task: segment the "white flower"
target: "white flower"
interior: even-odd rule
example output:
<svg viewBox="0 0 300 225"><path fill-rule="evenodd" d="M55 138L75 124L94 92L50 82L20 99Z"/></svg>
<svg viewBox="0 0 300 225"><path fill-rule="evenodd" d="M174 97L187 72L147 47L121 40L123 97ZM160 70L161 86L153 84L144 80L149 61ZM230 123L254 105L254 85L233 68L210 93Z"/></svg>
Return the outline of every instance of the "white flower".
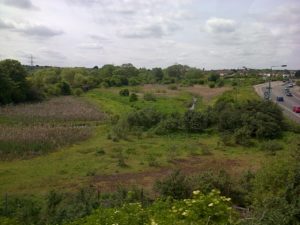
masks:
<svg viewBox="0 0 300 225"><path fill-rule="evenodd" d="M182 214L183 216L187 216L188 215L188 211L186 209Z"/></svg>
<svg viewBox="0 0 300 225"><path fill-rule="evenodd" d="M193 192L194 195L197 195L201 192L198 190L194 191Z"/></svg>
<svg viewBox="0 0 300 225"><path fill-rule="evenodd" d="M153 218L152 220L151 218L151 225L158 225Z"/></svg>
<svg viewBox="0 0 300 225"><path fill-rule="evenodd" d="M211 203L207 205L209 206L210 207L211 207L215 204Z"/></svg>

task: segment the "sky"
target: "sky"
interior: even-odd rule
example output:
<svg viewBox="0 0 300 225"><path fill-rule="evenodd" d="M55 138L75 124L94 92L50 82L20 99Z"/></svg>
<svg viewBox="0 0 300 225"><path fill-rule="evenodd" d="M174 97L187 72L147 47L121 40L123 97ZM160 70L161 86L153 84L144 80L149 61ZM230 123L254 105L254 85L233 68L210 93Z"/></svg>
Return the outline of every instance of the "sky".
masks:
<svg viewBox="0 0 300 225"><path fill-rule="evenodd" d="M132 63L134 66L150 68L157 67L165 67L178 63L200 68L210 69L249 68L268 68L279 65L287 64L289 69L300 69L300 0L295 0L0 0L0 60L8 58L16 59L25 64L30 64L30 56L33 56L34 64L56 66L78 66L92 67L96 65Z"/></svg>

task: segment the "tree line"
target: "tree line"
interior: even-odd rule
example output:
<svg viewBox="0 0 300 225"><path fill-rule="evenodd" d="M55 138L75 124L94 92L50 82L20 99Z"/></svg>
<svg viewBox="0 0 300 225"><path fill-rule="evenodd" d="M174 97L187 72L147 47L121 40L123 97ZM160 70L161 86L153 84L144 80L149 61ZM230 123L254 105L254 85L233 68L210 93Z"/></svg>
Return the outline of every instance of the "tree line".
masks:
<svg viewBox="0 0 300 225"><path fill-rule="evenodd" d="M97 87L133 86L143 84L151 84L155 83L166 84L179 83L186 86L197 84L204 84L208 85L212 88L216 86L224 86L224 79L215 71L205 71L201 69L191 67L184 65L176 64L163 69L158 67L150 69L142 68L137 68L130 63L119 66L107 64L101 67L87 68L80 67L70 68L46 67L36 67L32 68L27 66L23 66L20 62L10 59L0 61L0 104L18 103L28 101L39 101L51 96L70 95L80 95L84 92ZM249 71L249 76L257 76L256 71ZM230 74L235 74L237 71L232 70Z"/></svg>

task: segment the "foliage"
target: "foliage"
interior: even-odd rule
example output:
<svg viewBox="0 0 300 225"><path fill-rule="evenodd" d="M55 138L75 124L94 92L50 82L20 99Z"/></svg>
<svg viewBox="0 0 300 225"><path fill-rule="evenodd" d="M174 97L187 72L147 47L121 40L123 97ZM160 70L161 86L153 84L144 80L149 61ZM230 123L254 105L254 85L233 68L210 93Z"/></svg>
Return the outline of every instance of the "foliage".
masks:
<svg viewBox="0 0 300 225"><path fill-rule="evenodd" d="M155 133L161 135L170 133L175 132L181 129L182 123L182 118L180 114L178 113L172 113L171 115L167 116L168 117L164 119L160 121L160 122L155 129Z"/></svg>
<svg viewBox="0 0 300 225"><path fill-rule="evenodd" d="M143 108L143 109L136 111L132 112L128 115L127 119L129 126L134 127L134 126L138 127L142 127L146 129L148 129L154 126L159 123L162 117L161 113L156 110L157 109L151 108Z"/></svg>
<svg viewBox="0 0 300 225"><path fill-rule="evenodd" d="M122 89L119 91L119 95L122 96L129 96L129 90L127 89Z"/></svg>
<svg viewBox="0 0 300 225"><path fill-rule="evenodd" d="M208 80L208 81L215 82L220 79L220 75L214 72L213 72L209 75Z"/></svg>
<svg viewBox="0 0 300 225"><path fill-rule="evenodd" d="M295 77L298 78L300 78L300 70L297 70L295 73Z"/></svg>
<svg viewBox="0 0 300 225"><path fill-rule="evenodd" d="M30 99L30 97L35 97L35 96L31 94L32 95L29 94L30 90L29 84L26 80L26 71L18 61L14 60L7 59L7 60L0 61L0 105L2 104L15 103L23 102L27 100L36 100L34 99Z"/></svg>
<svg viewBox="0 0 300 225"><path fill-rule="evenodd" d="M186 112L183 117L183 125L185 129L189 132L200 132L209 127L210 121L209 115L207 113L189 110L189 111Z"/></svg>
<svg viewBox="0 0 300 225"><path fill-rule="evenodd" d="M210 83L209 86L210 88L214 88L215 87L215 83Z"/></svg>
<svg viewBox="0 0 300 225"><path fill-rule="evenodd" d="M275 223L279 225L299 224L300 220L300 201L299 194L300 186L299 179L300 175L299 152L299 145L296 155L291 159L277 159L267 164L258 172L254 181L254 190L253 194L254 202L254 213L253 224L270 225Z"/></svg>
<svg viewBox="0 0 300 225"><path fill-rule="evenodd" d="M154 188L161 196L167 197L169 196L175 199L182 199L190 197L192 192L190 182L184 174L182 174L179 170L174 172L161 181L157 181Z"/></svg>
<svg viewBox="0 0 300 225"><path fill-rule="evenodd" d="M153 225L158 224L169 225L167 224L182 225L195 224L204 225L209 224L216 225L235 224L234 219L234 213L232 208L230 205L230 199L220 195L220 193L216 190L212 190L209 194L205 195L198 191L193 191L193 197L189 199L179 200L158 200L148 207L144 207L139 203L133 203L125 204L121 207L115 208L106 208L102 207L96 211L90 216L84 219L77 220L69 225L109 224L136 225L145 224L149 224Z"/></svg>
<svg viewBox="0 0 300 225"><path fill-rule="evenodd" d="M131 93L129 100L130 102L134 102L138 100L138 98L137 94L133 93Z"/></svg>
<svg viewBox="0 0 300 225"><path fill-rule="evenodd" d="M278 151L283 149L283 145L279 142L275 140L268 140L270 141L263 142L260 147L260 149L269 153L270 154L274 154Z"/></svg>
<svg viewBox="0 0 300 225"><path fill-rule="evenodd" d="M173 90L177 90L178 88L176 84L170 84L169 86L168 84L168 89Z"/></svg>

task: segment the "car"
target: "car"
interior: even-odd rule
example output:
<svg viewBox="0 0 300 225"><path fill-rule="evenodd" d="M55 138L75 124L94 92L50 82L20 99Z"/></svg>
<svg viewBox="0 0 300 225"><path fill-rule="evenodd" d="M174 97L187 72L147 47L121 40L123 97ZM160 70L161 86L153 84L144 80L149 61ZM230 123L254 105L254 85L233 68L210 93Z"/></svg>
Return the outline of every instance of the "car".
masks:
<svg viewBox="0 0 300 225"><path fill-rule="evenodd" d="M289 87L293 87L293 83L289 83L288 86Z"/></svg>
<svg viewBox="0 0 300 225"><path fill-rule="evenodd" d="M284 100L285 99L281 96L277 96L276 99L278 102L283 102Z"/></svg>
<svg viewBox="0 0 300 225"><path fill-rule="evenodd" d="M300 106L294 106L293 108L293 112L298 113L300 113Z"/></svg>
<svg viewBox="0 0 300 225"><path fill-rule="evenodd" d="M286 96L292 97L293 96L292 93L288 91L287 93L286 91Z"/></svg>

